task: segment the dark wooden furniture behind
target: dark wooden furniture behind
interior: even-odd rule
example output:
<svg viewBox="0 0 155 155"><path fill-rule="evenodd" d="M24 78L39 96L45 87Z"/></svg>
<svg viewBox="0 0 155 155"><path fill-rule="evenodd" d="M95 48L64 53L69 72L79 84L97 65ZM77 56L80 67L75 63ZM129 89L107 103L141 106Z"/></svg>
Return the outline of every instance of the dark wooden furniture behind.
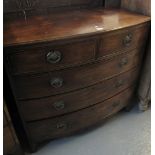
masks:
<svg viewBox="0 0 155 155"><path fill-rule="evenodd" d="M9 115L6 105L4 103L3 119L3 155L23 155L25 154L21 148L21 147L18 140L13 127L12 122Z"/></svg>
<svg viewBox="0 0 155 155"><path fill-rule="evenodd" d="M149 17L133 13L119 9L87 8L80 9L57 11L46 16L38 14L29 16L26 21L22 18L11 19L4 22L4 52L5 74L5 84L7 88L5 91L5 96L10 95L7 100L8 106L21 142L33 152L36 145L44 141L68 135L83 130L100 122L119 111L123 108L131 104L135 89L137 85L137 81L147 38L150 25L150 19ZM78 1L78 3L85 5L90 4L90 0L85 1ZM62 0L63 4L65 5L66 0ZM77 1L69 1L74 3L75 6ZM52 6L57 3L54 0Z"/></svg>

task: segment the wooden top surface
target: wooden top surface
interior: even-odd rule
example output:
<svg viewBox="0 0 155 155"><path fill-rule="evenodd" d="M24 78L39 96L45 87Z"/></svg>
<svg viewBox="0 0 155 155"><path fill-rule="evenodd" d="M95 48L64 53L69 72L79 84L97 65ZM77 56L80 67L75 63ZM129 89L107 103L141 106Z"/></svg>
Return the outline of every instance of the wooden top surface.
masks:
<svg viewBox="0 0 155 155"><path fill-rule="evenodd" d="M48 41L52 41L60 39L71 38L79 36L86 36L89 34L95 34L108 31L127 27L143 23L150 20L150 17L145 16L133 13L123 10L109 10L101 8L97 9L89 10L78 10L68 11L60 13L52 13L48 15L40 15L28 17L26 21L23 19L14 20L10 21L4 21L4 46L20 45L36 43Z"/></svg>

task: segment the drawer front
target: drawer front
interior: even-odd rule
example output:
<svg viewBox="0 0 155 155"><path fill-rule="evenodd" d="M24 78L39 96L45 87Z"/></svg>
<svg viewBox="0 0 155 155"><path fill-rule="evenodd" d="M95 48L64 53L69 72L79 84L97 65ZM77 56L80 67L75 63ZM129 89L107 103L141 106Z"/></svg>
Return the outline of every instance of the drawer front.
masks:
<svg viewBox="0 0 155 155"><path fill-rule="evenodd" d="M86 63L95 59L95 39L91 39L93 40L85 40L77 42L70 43L63 45L59 45L44 47L39 47L28 49L26 49L20 52L9 54L8 58L9 62L9 67L14 74L26 73L35 72L35 73L39 72L43 72L55 70L64 68L80 64Z"/></svg>
<svg viewBox="0 0 155 155"><path fill-rule="evenodd" d="M133 87L131 87L123 92L105 101L85 109L66 115L52 119L48 119L46 120L28 123L28 128L32 137L34 141L40 142L44 140L55 138L68 135L78 131L82 129L84 129L97 123L101 121L105 118L117 112L128 104L131 103L131 100L133 96Z"/></svg>
<svg viewBox="0 0 155 155"><path fill-rule="evenodd" d="M29 99L43 97L47 97L49 96L63 93L68 92L89 86L95 84L122 72L128 71L130 69L138 65L140 61L142 55L141 51L135 50L126 54L122 54L118 56L116 56L106 61L101 61L96 63L83 66L56 72L38 75L20 76L14 77L15 91L18 98L19 99Z"/></svg>
<svg viewBox="0 0 155 155"><path fill-rule="evenodd" d="M58 95L51 97L40 99L35 100L21 101L20 103L20 107L24 116L25 120L28 121L43 119L57 116L75 111L88 107L95 104L103 101L111 97L125 89L126 89L132 85L136 84L136 81L138 73L139 68L134 68L133 70L124 73L108 80L106 80L93 86L76 91L71 93L60 95Z"/></svg>
<svg viewBox="0 0 155 155"><path fill-rule="evenodd" d="M141 25L141 27L130 28L122 30L120 30L104 34L101 38L100 41L100 45L99 50L98 57L102 57L111 54L113 52L122 51L132 49L136 47L139 47L145 44L148 33L148 24L143 24L145 25Z"/></svg>

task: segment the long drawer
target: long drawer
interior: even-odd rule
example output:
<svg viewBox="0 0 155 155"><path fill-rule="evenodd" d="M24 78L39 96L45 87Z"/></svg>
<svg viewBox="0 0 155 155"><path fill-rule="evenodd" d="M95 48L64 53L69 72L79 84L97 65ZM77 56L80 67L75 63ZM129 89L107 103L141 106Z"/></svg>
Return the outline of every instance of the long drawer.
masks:
<svg viewBox="0 0 155 155"><path fill-rule="evenodd" d="M15 91L18 99L30 99L34 98L47 97L53 95L55 95L68 92L82 88L84 88L92 85L102 81L105 79L109 78L118 74L122 72L128 71L130 69L138 65L140 61L142 55L142 51L137 49L134 50L125 54L121 54L110 59L106 61L102 61L98 62L92 64L65 70L43 74L35 75L19 76L15 76L13 80L14 80Z"/></svg>
<svg viewBox="0 0 155 155"><path fill-rule="evenodd" d="M129 50L142 46L144 44L148 29L148 23L132 27L118 30L107 33L103 35L99 35L95 37L89 38L79 39L81 40L70 41L70 40L65 43L49 44L44 44L37 47L33 46L28 47L20 49L11 49L10 54L8 54L8 62L10 71L14 74L29 73L38 73L56 70L70 67L88 63L89 62L94 61L95 58L100 59L100 57L115 53L115 52ZM99 51L95 50L98 48L96 42L99 39Z"/></svg>
<svg viewBox="0 0 155 155"><path fill-rule="evenodd" d="M30 133L33 140L37 142L41 142L41 141L55 138L65 136L86 128L95 124L101 121L105 118L117 112L131 102L131 100L133 97L134 90L133 92L134 87L130 87L130 88L119 94L105 101L85 109L66 115L52 119L47 119L45 120L28 123L28 128Z"/></svg>
<svg viewBox="0 0 155 155"><path fill-rule="evenodd" d="M29 121L43 119L57 116L61 115L82 109L90 106L105 100L113 96L134 84L136 84L137 75L138 75L139 68L134 68L134 69L117 76L107 80L105 80L97 84L87 88L77 91L74 92L61 95L58 95L51 97L40 99L21 101L20 102L20 107L23 115L26 121Z"/></svg>

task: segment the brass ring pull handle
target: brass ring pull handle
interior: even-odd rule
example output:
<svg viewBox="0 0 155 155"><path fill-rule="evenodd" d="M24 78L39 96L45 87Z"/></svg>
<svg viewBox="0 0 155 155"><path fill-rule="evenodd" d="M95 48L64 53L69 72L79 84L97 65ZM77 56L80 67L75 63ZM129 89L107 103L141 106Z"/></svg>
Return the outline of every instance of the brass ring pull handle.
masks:
<svg viewBox="0 0 155 155"><path fill-rule="evenodd" d="M59 88L63 86L63 79L61 78L54 78L50 80L50 85L55 88Z"/></svg>
<svg viewBox="0 0 155 155"><path fill-rule="evenodd" d="M120 67L122 67L128 64L128 59L126 58L122 58L122 59L119 64Z"/></svg>
<svg viewBox="0 0 155 155"><path fill-rule="evenodd" d="M65 106L64 101L57 101L59 102L55 102L53 105L53 107L57 110L61 110L65 108Z"/></svg>
<svg viewBox="0 0 155 155"><path fill-rule="evenodd" d="M132 34L131 33L127 35L126 35L124 39L123 40L123 45L128 46L131 44L132 40Z"/></svg>
<svg viewBox="0 0 155 155"><path fill-rule="evenodd" d="M51 51L48 53L47 54L46 58L48 62L54 64L60 62L61 58L61 53L58 51Z"/></svg>
<svg viewBox="0 0 155 155"><path fill-rule="evenodd" d="M117 88L121 87L124 83L124 81L123 80L119 80L119 82L118 80L115 86Z"/></svg>
<svg viewBox="0 0 155 155"><path fill-rule="evenodd" d="M58 123L56 126L57 129L66 129L67 128L67 124L65 123Z"/></svg>

